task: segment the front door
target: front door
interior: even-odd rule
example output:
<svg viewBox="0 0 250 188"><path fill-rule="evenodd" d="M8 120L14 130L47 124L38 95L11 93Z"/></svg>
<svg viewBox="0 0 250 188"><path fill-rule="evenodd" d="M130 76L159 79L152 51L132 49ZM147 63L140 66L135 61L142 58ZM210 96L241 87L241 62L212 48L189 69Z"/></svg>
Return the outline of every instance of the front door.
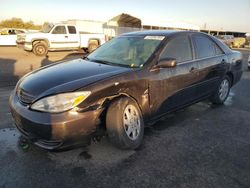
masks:
<svg viewBox="0 0 250 188"><path fill-rule="evenodd" d="M195 100L195 85L199 82L198 69L198 65L194 60L193 49L191 43L190 36L187 34L182 34L168 40L165 47L160 55L159 59L168 58L175 58L177 62L177 66L173 68L163 68L159 70L150 72L149 90L150 96L150 104L151 114L154 116L158 116L162 115L167 112L178 108Z"/></svg>
<svg viewBox="0 0 250 188"><path fill-rule="evenodd" d="M50 42L51 40L50 48L55 49L61 49L59 48L63 49L68 47L68 35L66 29L64 25L60 25L56 26L51 32L51 34L50 38L51 36Z"/></svg>

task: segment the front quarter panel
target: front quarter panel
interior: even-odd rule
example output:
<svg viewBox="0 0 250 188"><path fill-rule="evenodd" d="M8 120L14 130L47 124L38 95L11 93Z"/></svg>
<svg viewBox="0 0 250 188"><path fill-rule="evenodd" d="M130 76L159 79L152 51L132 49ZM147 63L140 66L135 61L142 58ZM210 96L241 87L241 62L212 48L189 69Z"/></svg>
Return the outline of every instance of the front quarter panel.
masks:
<svg viewBox="0 0 250 188"><path fill-rule="evenodd" d="M149 106L148 87L148 82L146 78L143 76L145 75L143 70L138 69L136 70L131 71L133 72L128 73L108 79L94 84L88 87L85 87L84 90L88 90L92 92L92 93L79 107L85 109L83 108L96 107L105 107L105 102L109 101L117 97L124 96L130 97L132 99L136 101L142 111L143 117L146 121L149 118L150 114Z"/></svg>

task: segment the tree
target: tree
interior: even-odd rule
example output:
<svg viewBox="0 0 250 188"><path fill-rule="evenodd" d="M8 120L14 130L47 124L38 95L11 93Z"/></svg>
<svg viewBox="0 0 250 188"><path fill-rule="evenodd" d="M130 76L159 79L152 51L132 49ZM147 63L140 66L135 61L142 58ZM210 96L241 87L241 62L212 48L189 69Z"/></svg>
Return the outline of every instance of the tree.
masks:
<svg viewBox="0 0 250 188"><path fill-rule="evenodd" d="M14 18L10 19L4 20L0 22L0 28L13 28L28 29L32 29L36 30L37 28L37 30L41 29L41 26L39 25L35 25L32 21L26 22L25 22L20 18Z"/></svg>

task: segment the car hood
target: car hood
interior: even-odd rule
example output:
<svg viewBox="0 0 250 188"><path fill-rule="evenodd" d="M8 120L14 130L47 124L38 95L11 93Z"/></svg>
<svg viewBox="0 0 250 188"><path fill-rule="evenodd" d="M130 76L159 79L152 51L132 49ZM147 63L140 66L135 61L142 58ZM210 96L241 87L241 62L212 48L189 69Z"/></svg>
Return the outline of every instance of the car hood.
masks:
<svg viewBox="0 0 250 188"><path fill-rule="evenodd" d="M65 92L69 92L77 90L82 88L88 85L107 78L123 73L131 71L131 69L129 68L109 65L96 63L88 61L81 59L74 60L56 63L52 65L44 67L30 73L26 76L22 78L18 84L17 90L24 92L28 95L32 97L34 100L45 96Z"/></svg>

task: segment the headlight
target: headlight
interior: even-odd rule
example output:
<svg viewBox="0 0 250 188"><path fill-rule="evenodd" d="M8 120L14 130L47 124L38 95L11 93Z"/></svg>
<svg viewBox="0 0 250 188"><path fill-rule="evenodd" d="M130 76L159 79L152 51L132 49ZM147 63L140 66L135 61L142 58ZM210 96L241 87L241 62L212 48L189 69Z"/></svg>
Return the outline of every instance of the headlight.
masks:
<svg viewBox="0 0 250 188"><path fill-rule="evenodd" d="M65 93L47 97L43 98L31 105L31 109L39 111L55 113L63 112L71 109L77 106L78 105L88 97L91 93L90 91L85 91L83 92Z"/></svg>

